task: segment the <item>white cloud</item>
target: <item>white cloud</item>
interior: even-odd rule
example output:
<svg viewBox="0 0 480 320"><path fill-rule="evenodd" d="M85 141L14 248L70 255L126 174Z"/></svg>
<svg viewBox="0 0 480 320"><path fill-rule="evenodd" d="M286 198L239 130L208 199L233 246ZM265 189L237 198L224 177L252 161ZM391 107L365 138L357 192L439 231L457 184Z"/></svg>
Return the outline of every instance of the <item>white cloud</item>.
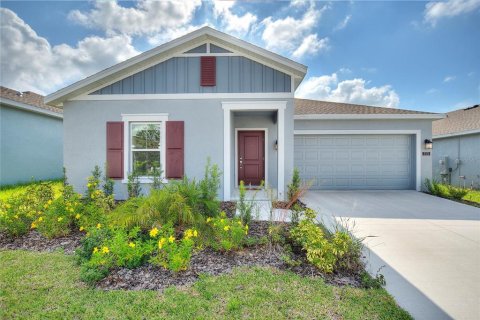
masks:
<svg viewBox="0 0 480 320"><path fill-rule="evenodd" d="M334 29L335 30L341 30L345 28L348 24L351 19L351 15L347 15Z"/></svg>
<svg viewBox="0 0 480 320"><path fill-rule="evenodd" d="M447 1L438 2L436 1L428 2L425 7L424 16L424 22L428 23L434 27L440 19L448 17L452 17L471 12L480 8L480 0L449 0Z"/></svg>
<svg viewBox="0 0 480 320"><path fill-rule="evenodd" d="M446 76L443 81L445 83L451 82L452 81L456 79L456 76Z"/></svg>
<svg viewBox="0 0 480 320"><path fill-rule="evenodd" d="M139 54L132 45L130 37L120 35L104 38L93 36L79 41L75 47L64 44L53 46L44 38L37 35L35 31L12 11L4 8L0 8L0 34L2 41L0 49L0 69L2 73L0 80L2 85L21 91L29 90L44 94L52 91L68 83L79 79L133 56Z"/></svg>
<svg viewBox="0 0 480 320"><path fill-rule="evenodd" d="M435 94L439 92L439 90L435 88L432 88L428 90L427 89L426 94L430 95Z"/></svg>
<svg viewBox="0 0 480 320"><path fill-rule="evenodd" d="M73 21L83 26L104 31L108 34L141 35L151 35L155 33L162 32L172 28L176 29L187 26L191 22L196 10L201 4L201 0L177 1L162 1L144 0L138 1L134 7L124 7L119 5L117 1L102 1L98 0L94 2L94 8L86 12L78 10L74 10L69 13L69 18Z"/></svg>
<svg viewBox="0 0 480 320"><path fill-rule="evenodd" d="M301 17L297 19L291 16L288 16L284 18L274 19L271 16L266 18L261 22L264 27L262 38L267 49L275 51L284 51L292 54L297 49L299 55L302 51L306 52L308 50L304 48L300 50L300 47L305 44L305 41L313 41L312 35L316 35L317 43L313 42L318 47L318 41L329 41L324 39L318 40L318 36L312 32L314 28L317 24L323 12L328 9L327 4L320 9L317 9L313 3L312 3ZM309 36L310 38L306 40Z"/></svg>
<svg viewBox="0 0 480 320"><path fill-rule="evenodd" d="M307 54L313 55L321 51L328 50L329 46L329 38L318 39L317 34L312 34L304 38L300 46L294 51L292 55L296 58L300 58Z"/></svg>
<svg viewBox="0 0 480 320"><path fill-rule="evenodd" d="M307 98L330 101L339 102L353 103L394 108L398 106L400 101L397 93L388 85L367 88L367 83L364 79L358 78L349 80L339 81L337 74L333 74L316 77L311 77L303 82L296 92L296 96L303 98Z"/></svg>
<svg viewBox="0 0 480 320"><path fill-rule="evenodd" d="M185 26L177 28L167 29L166 31L158 33L154 35L147 37L147 40L150 45L155 46L159 45L182 36L186 34L194 31L204 26L208 26L213 27L213 25L206 23L200 25L193 25Z"/></svg>
<svg viewBox="0 0 480 320"><path fill-rule="evenodd" d="M241 16L234 13L233 12L232 8L235 3L234 1L213 1L213 14L215 19L220 19L221 24L225 27L225 31L235 33L241 35L248 33L251 27L257 20L257 16L249 12L246 13Z"/></svg>

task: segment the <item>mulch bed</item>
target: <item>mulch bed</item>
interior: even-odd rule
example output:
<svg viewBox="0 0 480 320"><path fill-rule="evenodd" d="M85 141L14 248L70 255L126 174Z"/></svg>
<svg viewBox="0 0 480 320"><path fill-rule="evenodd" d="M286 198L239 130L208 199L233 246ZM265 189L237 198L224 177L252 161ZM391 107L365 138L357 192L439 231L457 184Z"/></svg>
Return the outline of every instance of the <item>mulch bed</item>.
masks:
<svg viewBox="0 0 480 320"><path fill-rule="evenodd" d="M231 218L235 216L236 210L236 202L234 201L223 201L221 202L220 203L220 210L225 212L227 216L227 217Z"/></svg>
<svg viewBox="0 0 480 320"><path fill-rule="evenodd" d="M98 283L96 287L108 290L120 289L137 290L162 290L172 285L181 286L191 285L198 279L201 274L212 275L219 275L229 273L236 267L270 267L282 270L288 270L300 275L310 277L321 277L328 283L338 286L348 285L358 287L361 283L356 275L326 275L320 272L313 266L307 263L303 253L294 253L293 259L302 262L297 266L291 267L282 260L283 248L279 246L261 245L255 245L236 252L224 253L217 252L209 248L194 253L191 260L189 269L176 274L170 271L149 264L135 269L119 268L112 270L108 276ZM268 235L269 222L264 221L255 221L250 224L249 237L256 237Z"/></svg>
<svg viewBox="0 0 480 320"><path fill-rule="evenodd" d="M30 232L20 237L12 238L3 233L0 233L0 250L4 249L13 250L22 250L43 251L52 252L61 249L63 249L66 254L73 254L76 248L80 245L80 241L84 235L83 233L79 232L72 233L64 237L49 239L46 238L36 231L30 231Z"/></svg>
<svg viewBox="0 0 480 320"><path fill-rule="evenodd" d="M297 266L287 265L282 258L285 250L280 246L263 244L244 248L240 251L227 253L222 253L206 248L193 254L189 269L178 273L174 273L159 267L148 264L135 269L119 268L112 269L108 276L98 283L97 287L106 290L122 289L129 290L162 290L172 285L179 286L191 285L198 279L201 274L216 275L230 273L235 267L269 267L281 270L288 270L302 276L323 278L327 283L338 286L348 285L357 287L361 285L357 275L343 275L339 274L327 275L320 272L314 267L306 262L304 253L300 252L293 253L293 258L301 263ZM73 233L65 237L53 239L47 239L34 230L25 235L13 239L4 234L0 233L0 250L7 249L11 250L18 249L51 252L62 248L66 254L72 254L79 245L84 234L79 232ZM253 221L250 225L249 236L258 238L268 235L269 221Z"/></svg>

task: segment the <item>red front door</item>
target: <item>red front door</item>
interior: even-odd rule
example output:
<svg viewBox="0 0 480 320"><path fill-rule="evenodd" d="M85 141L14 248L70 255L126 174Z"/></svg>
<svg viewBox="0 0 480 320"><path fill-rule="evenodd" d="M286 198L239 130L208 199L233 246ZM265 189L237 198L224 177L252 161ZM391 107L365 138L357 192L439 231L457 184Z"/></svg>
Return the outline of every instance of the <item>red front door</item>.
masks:
<svg viewBox="0 0 480 320"><path fill-rule="evenodd" d="M238 131L238 184L242 179L246 185L259 186L265 178L265 165L264 161L265 157L265 131Z"/></svg>

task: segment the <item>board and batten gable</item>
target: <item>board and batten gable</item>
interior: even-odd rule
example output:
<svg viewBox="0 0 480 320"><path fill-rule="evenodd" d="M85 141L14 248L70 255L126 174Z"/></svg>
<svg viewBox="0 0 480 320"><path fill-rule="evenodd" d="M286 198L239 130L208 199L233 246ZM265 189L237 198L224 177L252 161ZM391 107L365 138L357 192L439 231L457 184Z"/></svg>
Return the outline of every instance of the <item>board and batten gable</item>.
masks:
<svg viewBox="0 0 480 320"><path fill-rule="evenodd" d="M200 79L200 72L201 68L200 57L174 57L100 89L89 94L92 95L123 94L140 94L205 93L262 93L291 92L291 76L242 56L216 56L216 86L201 86Z"/></svg>

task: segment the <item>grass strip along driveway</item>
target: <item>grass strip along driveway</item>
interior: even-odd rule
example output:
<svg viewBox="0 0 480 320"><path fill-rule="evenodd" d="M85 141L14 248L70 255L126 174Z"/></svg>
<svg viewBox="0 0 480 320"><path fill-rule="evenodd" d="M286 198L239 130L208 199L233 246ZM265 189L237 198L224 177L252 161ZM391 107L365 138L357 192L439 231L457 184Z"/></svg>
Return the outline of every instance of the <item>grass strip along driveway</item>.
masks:
<svg viewBox="0 0 480 320"><path fill-rule="evenodd" d="M74 257L59 252L51 253L14 250L0 251L0 318L5 319L19 318L38 319L191 319L259 318L270 319L410 319L409 315L397 306L392 297L383 289L362 289L347 287L336 287L325 284L321 278L314 279L299 276L292 273L262 268L238 269L232 274L215 277L207 276L203 277L191 287L171 287L163 292L153 291L105 291L86 287L79 279L79 271L74 262Z"/></svg>

